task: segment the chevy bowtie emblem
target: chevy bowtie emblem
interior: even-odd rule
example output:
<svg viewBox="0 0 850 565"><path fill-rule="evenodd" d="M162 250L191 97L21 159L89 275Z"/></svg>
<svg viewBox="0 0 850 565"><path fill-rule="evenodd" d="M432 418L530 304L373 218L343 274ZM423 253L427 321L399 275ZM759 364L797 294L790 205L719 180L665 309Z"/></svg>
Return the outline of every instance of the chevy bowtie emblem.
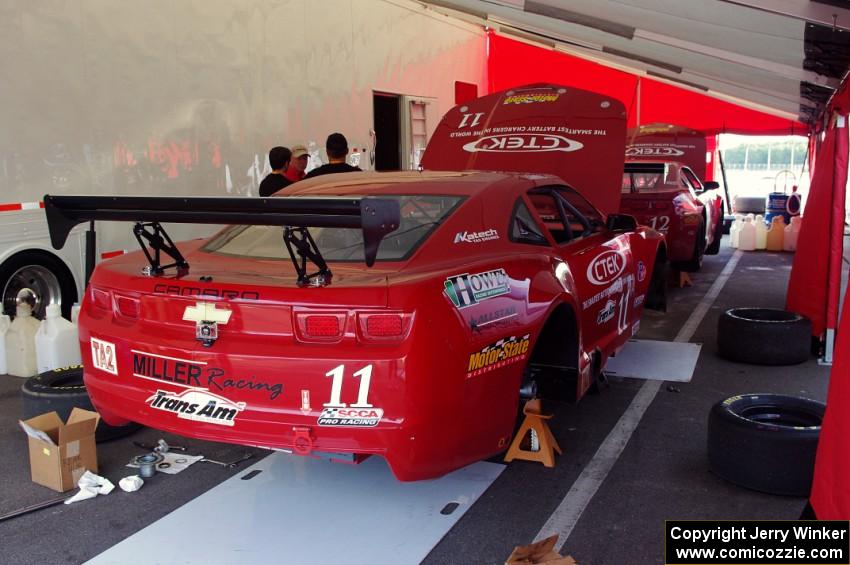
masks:
<svg viewBox="0 0 850 565"><path fill-rule="evenodd" d="M218 324L226 325L231 317L232 311L228 309L217 309L215 303L202 302L198 302L193 306L187 306L184 312L183 321L196 321L196 337L205 347L209 347L218 339Z"/></svg>

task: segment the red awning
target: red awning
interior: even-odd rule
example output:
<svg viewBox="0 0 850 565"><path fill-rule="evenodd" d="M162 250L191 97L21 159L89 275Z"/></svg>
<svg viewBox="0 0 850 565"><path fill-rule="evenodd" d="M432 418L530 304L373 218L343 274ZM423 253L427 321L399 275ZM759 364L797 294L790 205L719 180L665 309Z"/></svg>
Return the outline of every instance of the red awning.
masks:
<svg viewBox="0 0 850 565"><path fill-rule="evenodd" d="M510 39L490 31L488 65L488 93L536 82L553 82L601 93L619 99L627 109L630 127L653 122L671 123L699 130L706 134L727 133L758 135L806 135L809 129L802 123L746 108L690 90L680 88L645 77L640 77L640 91L638 91L638 76L557 51L546 49Z"/></svg>

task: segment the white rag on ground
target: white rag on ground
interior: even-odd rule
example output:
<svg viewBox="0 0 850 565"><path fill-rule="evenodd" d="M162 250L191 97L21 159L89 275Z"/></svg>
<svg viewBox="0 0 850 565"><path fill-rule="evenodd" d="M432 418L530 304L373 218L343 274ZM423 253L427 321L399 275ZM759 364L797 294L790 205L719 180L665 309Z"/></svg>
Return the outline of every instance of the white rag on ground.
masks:
<svg viewBox="0 0 850 565"><path fill-rule="evenodd" d="M107 495L114 489L114 484L105 478L86 470L80 478L78 482L79 492L64 501L64 505L96 497L98 494Z"/></svg>

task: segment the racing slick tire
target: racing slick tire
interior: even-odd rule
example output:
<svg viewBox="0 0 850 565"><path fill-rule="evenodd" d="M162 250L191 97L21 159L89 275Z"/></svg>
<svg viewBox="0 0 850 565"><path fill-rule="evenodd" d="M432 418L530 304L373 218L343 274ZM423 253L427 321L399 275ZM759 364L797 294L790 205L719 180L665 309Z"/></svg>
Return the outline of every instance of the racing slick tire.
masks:
<svg viewBox="0 0 850 565"><path fill-rule="evenodd" d="M21 388L22 408L22 419L28 419L55 410L62 421L66 421L74 407L96 412L89 398L83 380L83 366L77 365L44 372L26 380ZM139 424L131 423L121 426L111 426L101 421L98 425L95 436L97 443L125 436L141 428Z"/></svg>
<svg viewBox="0 0 850 565"><path fill-rule="evenodd" d="M805 398L775 394L745 394L731 397L716 403L709 413L707 447L710 470L720 477L739 486L767 493L794 496L809 496L811 488L817 444L826 404Z"/></svg>
<svg viewBox="0 0 850 565"><path fill-rule="evenodd" d="M786 310L766 308L733 308L723 313L718 320L717 337L718 354L727 359L738 362L761 365L789 365L801 363L809 358L812 333L811 322L808 318Z"/></svg>
<svg viewBox="0 0 850 565"><path fill-rule="evenodd" d="M719 253L722 238L724 231L724 225L723 227L724 220L723 209L721 205L720 213L714 232L714 238L711 244L705 249L705 254L710 255L715 255Z"/></svg>
<svg viewBox="0 0 850 565"><path fill-rule="evenodd" d="M706 249L705 242L706 227L704 219L701 219L699 227L695 239L693 254L691 259L686 261L678 261L673 263L673 267L683 272L696 272L700 270L702 264L704 253Z"/></svg>
<svg viewBox="0 0 850 565"><path fill-rule="evenodd" d="M749 213L758 214L765 214L765 197L755 197L737 196L734 200L734 212L737 214L745 214Z"/></svg>
<svg viewBox="0 0 850 565"><path fill-rule="evenodd" d="M35 251L28 251L14 254L0 266L0 299L2 299L2 312L14 318L19 293L29 291L35 302L33 309L33 316L40 319L44 317L47 304L54 303L61 305L62 315L69 320L72 306L77 299L76 288L73 277L63 262L55 256L45 252Z"/></svg>

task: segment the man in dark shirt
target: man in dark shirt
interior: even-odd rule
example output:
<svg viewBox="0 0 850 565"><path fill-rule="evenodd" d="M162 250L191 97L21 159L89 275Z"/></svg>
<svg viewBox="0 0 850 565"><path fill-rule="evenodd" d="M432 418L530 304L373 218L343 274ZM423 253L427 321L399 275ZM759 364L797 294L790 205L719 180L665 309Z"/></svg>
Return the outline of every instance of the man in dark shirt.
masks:
<svg viewBox="0 0 850 565"><path fill-rule="evenodd" d="M259 195L262 197L268 197L292 183L286 178L284 174L291 160L291 151L285 147L278 146L271 149L269 153L269 161L272 171L261 182L259 188Z"/></svg>
<svg viewBox="0 0 850 565"><path fill-rule="evenodd" d="M349 165L346 161L348 153L348 146L346 138L340 133L331 133L326 140L326 151L329 159L329 163L312 170L307 174L305 178L311 178L320 175L345 172L362 171L359 167Z"/></svg>

